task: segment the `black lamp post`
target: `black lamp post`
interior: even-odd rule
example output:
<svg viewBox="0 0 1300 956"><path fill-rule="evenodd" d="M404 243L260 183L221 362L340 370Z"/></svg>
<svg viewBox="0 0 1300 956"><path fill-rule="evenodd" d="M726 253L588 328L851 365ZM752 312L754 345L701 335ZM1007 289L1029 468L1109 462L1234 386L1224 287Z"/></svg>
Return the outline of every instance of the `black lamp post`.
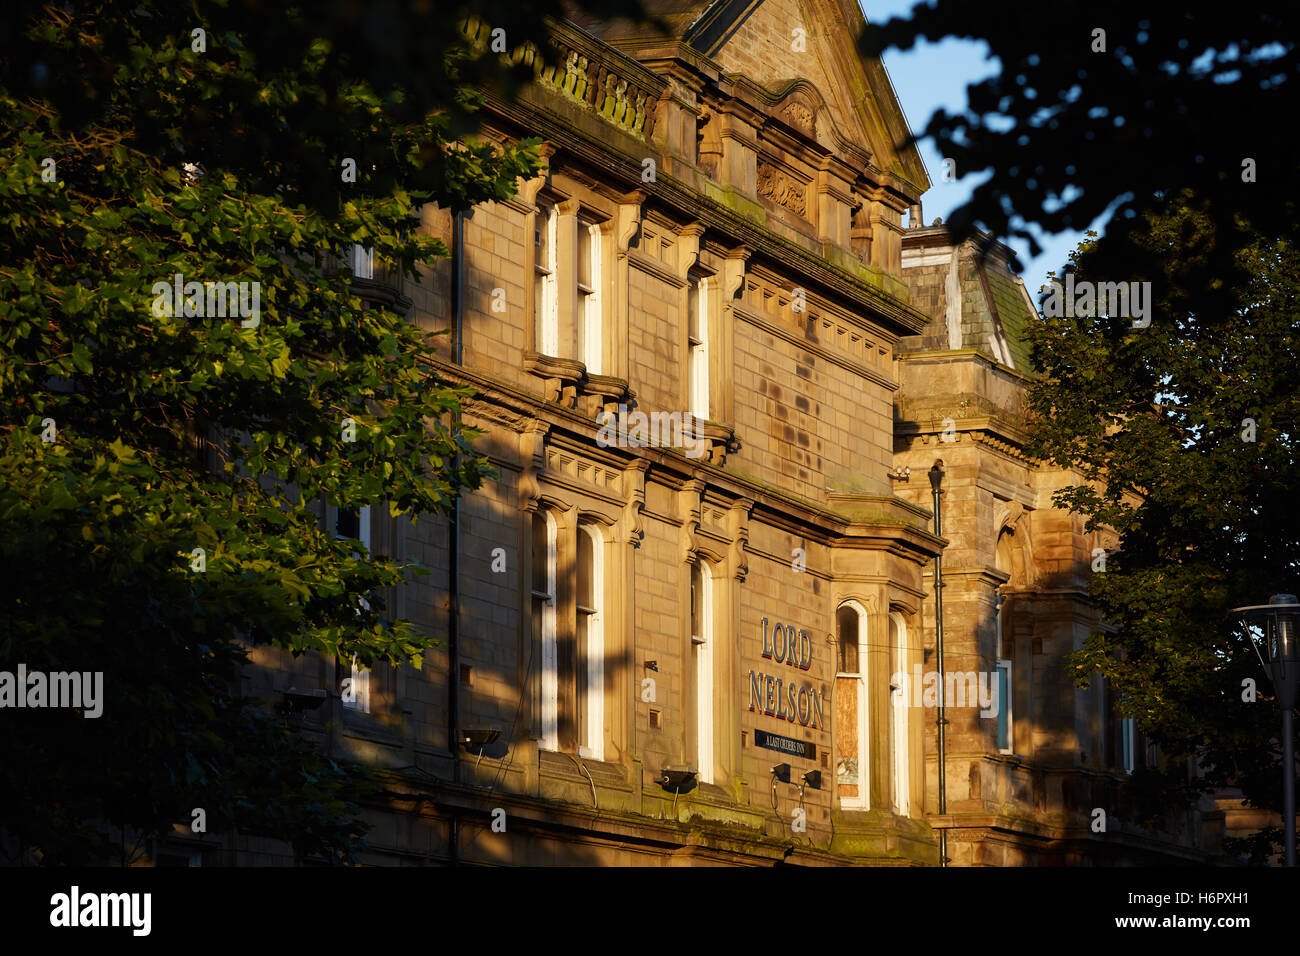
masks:
<svg viewBox="0 0 1300 956"><path fill-rule="evenodd" d="M1266 605L1233 608L1232 615L1243 620L1263 620L1269 660L1265 663L1256 642L1252 640L1252 645L1266 671L1270 674L1277 699L1282 709L1284 824L1286 867L1296 867L1295 804L1295 780L1293 714L1300 681L1300 605L1293 594L1274 594Z"/></svg>

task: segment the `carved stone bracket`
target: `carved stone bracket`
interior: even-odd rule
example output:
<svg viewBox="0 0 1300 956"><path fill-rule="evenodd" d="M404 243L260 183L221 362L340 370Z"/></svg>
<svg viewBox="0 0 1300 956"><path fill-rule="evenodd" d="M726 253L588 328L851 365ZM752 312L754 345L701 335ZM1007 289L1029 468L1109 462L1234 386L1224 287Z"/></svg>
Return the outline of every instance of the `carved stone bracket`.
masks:
<svg viewBox="0 0 1300 956"><path fill-rule="evenodd" d="M683 277L687 276L691 268L697 264L699 259L700 241L707 227L700 223L689 223L678 232L679 240L677 244L679 253L678 266L678 272Z"/></svg>
<svg viewBox="0 0 1300 956"><path fill-rule="evenodd" d="M679 539L683 561L693 565L697 559L697 548L696 535L701 522L702 496L705 485L702 480L694 479L684 483L678 492L678 510L682 520Z"/></svg>
<svg viewBox="0 0 1300 956"><path fill-rule="evenodd" d="M544 186L548 184L551 174L550 160L555 156L558 151L557 147L549 142L543 142L539 147L539 153L542 160L542 164L537 175L531 179L525 180L521 179L519 188L513 201L525 207L530 211L535 211L535 206L538 195Z"/></svg>
<svg viewBox="0 0 1300 956"><path fill-rule="evenodd" d="M749 519L754 502L749 499L738 499L732 506L728 514L728 524L732 542L730 550L730 558L736 580L744 583L749 570L747 556L747 548L749 536Z"/></svg>
<svg viewBox="0 0 1300 956"><path fill-rule="evenodd" d="M625 195L617 208L615 238L617 256L621 259L626 257L631 242L640 231L644 204L649 195L646 191L638 189Z"/></svg>
<svg viewBox="0 0 1300 956"><path fill-rule="evenodd" d="M1022 503L1017 501L1011 501L1002 510L1000 517L999 532L1002 528L1006 528L1014 535L1017 526L1024 515L1024 507Z"/></svg>
<svg viewBox="0 0 1300 956"><path fill-rule="evenodd" d="M545 444L550 425L533 418L523 425L520 432L520 448L521 472L519 482L519 501L521 510L528 512L535 511L541 498L540 476L545 470Z"/></svg>
<svg viewBox="0 0 1300 956"><path fill-rule="evenodd" d="M635 548L639 548L644 538L643 510L645 502L645 481L650 463L643 459L632 459L626 466L623 473L624 490L626 501L624 512L624 526L627 532L627 542Z"/></svg>
<svg viewBox="0 0 1300 956"><path fill-rule="evenodd" d="M747 262L753 252L752 246L742 245L729 251L723 265L722 291L724 303L729 302L735 297L745 279Z"/></svg>

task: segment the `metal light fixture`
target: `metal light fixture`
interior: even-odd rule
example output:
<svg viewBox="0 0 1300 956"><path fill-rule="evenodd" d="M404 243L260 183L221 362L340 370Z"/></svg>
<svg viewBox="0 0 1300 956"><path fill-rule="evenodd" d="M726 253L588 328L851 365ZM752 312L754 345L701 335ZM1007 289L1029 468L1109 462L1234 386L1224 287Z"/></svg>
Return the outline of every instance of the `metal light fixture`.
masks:
<svg viewBox="0 0 1300 956"><path fill-rule="evenodd" d="M1265 632L1264 643L1268 653L1268 662L1264 660L1252 633L1252 646L1266 672L1270 674L1277 698L1282 710L1283 768L1283 821L1285 836L1285 866L1296 867L1295 802L1295 773L1293 715L1300 678L1300 607L1293 594L1274 594L1268 604L1235 608L1229 614L1243 621L1261 621Z"/></svg>
<svg viewBox="0 0 1300 956"><path fill-rule="evenodd" d="M697 780L697 768L690 767L673 769L665 767L661 771L659 783L665 790L677 794L688 792L695 787Z"/></svg>
<svg viewBox="0 0 1300 956"><path fill-rule="evenodd" d="M281 692L280 712L286 716L300 714L306 711L319 709L326 699L326 690L318 688L308 691L300 691L293 686Z"/></svg>
<svg viewBox="0 0 1300 956"><path fill-rule="evenodd" d="M933 492L937 495L942 493L941 488L944 475L944 465L942 459L936 459L935 463L929 471L929 478Z"/></svg>
<svg viewBox="0 0 1300 956"><path fill-rule="evenodd" d="M471 727L463 729L460 735L462 748L483 757L485 751L495 743L502 732L498 728L480 727Z"/></svg>

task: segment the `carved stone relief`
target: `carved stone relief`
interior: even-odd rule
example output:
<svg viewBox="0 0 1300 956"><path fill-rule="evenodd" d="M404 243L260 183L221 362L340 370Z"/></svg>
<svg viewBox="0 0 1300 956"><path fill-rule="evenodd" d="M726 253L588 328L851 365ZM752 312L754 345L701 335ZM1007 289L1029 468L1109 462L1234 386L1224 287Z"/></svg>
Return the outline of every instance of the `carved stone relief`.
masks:
<svg viewBox="0 0 1300 956"><path fill-rule="evenodd" d="M790 209L802 216L806 216L807 206L807 189L805 185L797 182L771 164L760 161L757 165L757 189L759 194L786 208Z"/></svg>

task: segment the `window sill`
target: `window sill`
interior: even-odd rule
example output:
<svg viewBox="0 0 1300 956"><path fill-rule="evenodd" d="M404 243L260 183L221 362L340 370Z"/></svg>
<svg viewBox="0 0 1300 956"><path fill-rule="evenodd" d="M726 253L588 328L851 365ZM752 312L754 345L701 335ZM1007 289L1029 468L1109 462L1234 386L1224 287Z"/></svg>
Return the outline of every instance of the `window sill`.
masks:
<svg viewBox="0 0 1300 956"><path fill-rule="evenodd" d="M632 404L635 395L627 381L616 377L591 373L582 361L548 355L532 350L524 352L523 367L526 372L543 379L545 383L544 396L547 401L557 402L569 408L577 408L579 398L585 396L592 398L596 407L589 409L594 414L602 410L617 412L617 406Z"/></svg>
<svg viewBox="0 0 1300 956"><path fill-rule="evenodd" d="M367 712L347 709L340 706L341 718L341 730L345 735L362 738L372 742L391 746L400 745L402 741L402 733L380 714L373 711Z"/></svg>
<svg viewBox="0 0 1300 956"><path fill-rule="evenodd" d="M617 413L617 405L631 405L635 396L627 381L616 377L588 373L582 387L583 394L595 397L601 410Z"/></svg>
<svg viewBox="0 0 1300 956"><path fill-rule="evenodd" d="M559 778L568 781L581 781L585 787L588 783L588 773L592 783L599 789L605 788L628 792L633 791L626 769L620 764L579 757L564 751L540 750L539 757L541 775ZM582 767L588 772L583 774Z"/></svg>
<svg viewBox="0 0 1300 956"><path fill-rule="evenodd" d="M582 384L587 380L587 374L585 364L576 360L547 355L533 350L527 350L523 357L523 367L524 371L544 379L544 400L557 403L569 408L575 408Z"/></svg>
<svg viewBox="0 0 1300 956"><path fill-rule="evenodd" d="M734 427L723 423L695 418L694 428L698 436L707 443L705 458L708 462L719 467L725 464L727 455L739 451L743 444L736 437Z"/></svg>

